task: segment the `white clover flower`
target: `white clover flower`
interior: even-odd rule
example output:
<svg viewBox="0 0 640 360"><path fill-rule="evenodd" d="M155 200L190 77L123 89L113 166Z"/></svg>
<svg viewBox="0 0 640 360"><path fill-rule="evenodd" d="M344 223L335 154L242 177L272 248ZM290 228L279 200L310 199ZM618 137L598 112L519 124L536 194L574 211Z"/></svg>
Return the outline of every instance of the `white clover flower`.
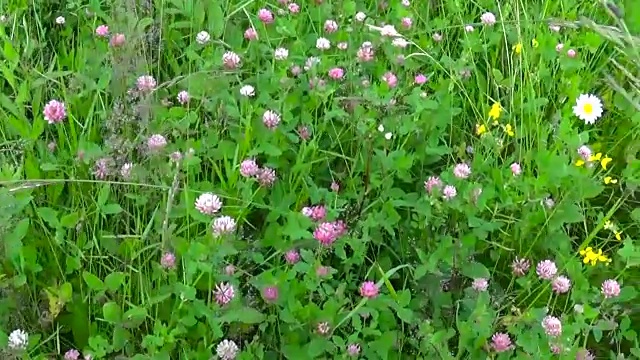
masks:
<svg viewBox="0 0 640 360"><path fill-rule="evenodd" d="M361 12L358 12L355 16L356 21L363 22L366 18L367 17L365 13Z"/></svg>
<svg viewBox="0 0 640 360"><path fill-rule="evenodd" d="M120 171L121 176L126 180L128 180L131 178L131 174L133 167L133 163L129 162L124 164L123 164Z"/></svg>
<svg viewBox="0 0 640 360"><path fill-rule="evenodd" d="M56 24L60 25L64 25L66 21L66 19L62 16L60 16L55 19Z"/></svg>
<svg viewBox="0 0 640 360"><path fill-rule="evenodd" d="M404 48L408 46L408 42L403 38L399 37L393 39L392 44L393 46L401 48Z"/></svg>
<svg viewBox="0 0 640 360"><path fill-rule="evenodd" d="M383 125L381 123L378 128L379 133L380 132L384 132L385 129Z"/></svg>
<svg viewBox="0 0 640 360"><path fill-rule="evenodd" d="M240 92L241 95L247 97L251 97L255 96L255 89L253 86L249 85L245 85L241 87Z"/></svg>
<svg viewBox="0 0 640 360"><path fill-rule="evenodd" d="M210 40L211 38L210 34L206 31L200 31L196 36L196 42L199 44L203 45L207 44Z"/></svg>
<svg viewBox="0 0 640 360"><path fill-rule="evenodd" d="M274 56L276 60L280 61L285 60L288 58L289 52L286 48L277 48L274 53Z"/></svg>
<svg viewBox="0 0 640 360"><path fill-rule="evenodd" d="M217 345L216 349L216 353L219 358L223 360L232 360L236 358L239 351L238 346L231 340L225 339Z"/></svg>
<svg viewBox="0 0 640 360"><path fill-rule="evenodd" d="M381 36L392 37L400 37L403 36L399 33L398 33L394 26L390 25L385 25L381 27L373 26L375 25L365 24L367 25L369 29L379 32Z"/></svg>
<svg viewBox="0 0 640 360"><path fill-rule="evenodd" d="M9 334L8 341L8 348L15 350L23 350L27 348L28 342L28 334L24 330L20 329L16 329Z"/></svg>
<svg viewBox="0 0 640 360"><path fill-rule="evenodd" d="M218 196L212 193L203 193L196 199L194 207L201 213L205 215L212 215L216 213L220 210L222 206L222 202Z"/></svg>
<svg viewBox="0 0 640 360"><path fill-rule="evenodd" d="M234 232L236 228L236 221L232 218L228 216L222 216L215 219L213 223L212 228L213 234L217 237Z"/></svg>
<svg viewBox="0 0 640 360"><path fill-rule="evenodd" d="M390 132L386 132L384 136L386 140L391 140L392 136L392 133Z"/></svg>
<svg viewBox="0 0 640 360"><path fill-rule="evenodd" d="M495 25L496 21L496 18L494 14L490 12L486 12L481 15L481 21L484 25L491 26Z"/></svg>
<svg viewBox="0 0 640 360"><path fill-rule="evenodd" d="M316 42L316 48L320 50L326 50L330 49L331 45L330 41L327 39L323 37L319 38L318 38Z"/></svg>
<svg viewBox="0 0 640 360"><path fill-rule="evenodd" d="M594 95L588 94L582 94L577 98L576 104L573 108L573 113L587 124L593 124L602 116L603 112L603 105L600 99Z"/></svg>

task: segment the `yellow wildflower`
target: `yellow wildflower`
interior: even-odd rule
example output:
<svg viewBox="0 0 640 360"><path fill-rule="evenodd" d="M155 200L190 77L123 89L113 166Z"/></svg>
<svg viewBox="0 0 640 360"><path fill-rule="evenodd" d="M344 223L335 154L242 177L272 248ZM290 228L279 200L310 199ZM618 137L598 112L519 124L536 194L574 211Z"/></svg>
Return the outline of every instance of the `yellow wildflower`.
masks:
<svg viewBox="0 0 640 360"><path fill-rule="evenodd" d="M618 180L613 178L610 176L606 176L604 179L604 183L607 185L611 184L615 184L619 181Z"/></svg>
<svg viewBox="0 0 640 360"><path fill-rule="evenodd" d="M581 159L578 159L575 164L578 167L580 167L584 165L585 163L585 161Z"/></svg>
<svg viewBox="0 0 640 360"><path fill-rule="evenodd" d="M612 261L607 256L603 254L601 249L598 249L597 252L594 252L592 247L587 247L587 248L579 252L582 257L583 255L583 264L589 264L595 266L599 262L609 263Z"/></svg>
<svg viewBox="0 0 640 360"><path fill-rule="evenodd" d="M607 169L607 165L612 161L612 158L611 158L606 155L605 156L600 162L603 169L605 170Z"/></svg>
<svg viewBox="0 0 640 360"><path fill-rule="evenodd" d="M479 137L487 132L487 129L485 125L483 124L476 124L476 133Z"/></svg>
<svg viewBox="0 0 640 360"><path fill-rule="evenodd" d="M580 255L583 256L583 263L587 264L591 262L592 262L592 265L595 265L595 260L593 256L594 253L593 252L591 247L587 247L586 249L582 250L579 251Z"/></svg>
<svg viewBox="0 0 640 360"><path fill-rule="evenodd" d="M602 157L602 153L597 153L594 155L590 155L589 160L589 162L598 161L600 161Z"/></svg>
<svg viewBox="0 0 640 360"><path fill-rule="evenodd" d="M523 46L521 43L517 43L517 44L513 46L513 49L515 53L519 55L520 54L521 54Z"/></svg>
<svg viewBox="0 0 640 360"><path fill-rule="evenodd" d="M623 240L622 239L622 231L614 231L615 238L619 241Z"/></svg>
<svg viewBox="0 0 640 360"><path fill-rule="evenodd" d="M515 134L511 125L510 124L506 124L504 127L504 131L506 132L508 136L513 137Z"/></svg>
<svg viewBox="0 0 640 360"><path fill-rule="evenodd" d="M490 119L492 119L496 120L500 117L502 110L501 104L498 102L494 102L488 114Z"/></svg>
<svg viewBox="0 0 640 360"><path fill-rule="evenodd" d="M532 42L532 47L535 48L537 48L539 45L538 41L534 38L533 40L532 38L531 44Z"/></svg>

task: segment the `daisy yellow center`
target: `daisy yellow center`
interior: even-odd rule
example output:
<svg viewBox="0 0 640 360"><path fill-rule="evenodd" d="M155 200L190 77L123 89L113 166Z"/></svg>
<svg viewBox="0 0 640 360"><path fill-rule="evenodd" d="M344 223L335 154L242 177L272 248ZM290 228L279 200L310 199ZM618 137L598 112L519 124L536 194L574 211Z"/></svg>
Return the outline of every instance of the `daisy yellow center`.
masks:
<svg viewBox="0 0 640 360"><path fill-rule="evenodd" d="M585 104L584 103L583 110L586 114L591 114L593 111L593 105L589 103Z"/></svg>

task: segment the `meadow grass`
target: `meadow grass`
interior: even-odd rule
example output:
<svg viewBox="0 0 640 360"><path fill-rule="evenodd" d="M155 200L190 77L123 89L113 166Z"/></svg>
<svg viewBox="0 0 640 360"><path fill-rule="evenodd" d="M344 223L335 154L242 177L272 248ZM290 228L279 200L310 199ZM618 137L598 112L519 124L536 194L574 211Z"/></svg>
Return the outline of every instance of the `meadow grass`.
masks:
<svg viewBox="0 0 640 360"><path fill-rule="evenodd" d="M141 0L36 3L12 0L1 3L2 76L0 142L0 234L4 245L0 254L0 357L10 359L349 359L629 359L640 358L637 295L640 279L636 188L640 185L639 134L640 65L638 4L571 0L549 1L314 1L300 2ZM581 100L588 93L601 101L605 113L587 122Z"/></svg>

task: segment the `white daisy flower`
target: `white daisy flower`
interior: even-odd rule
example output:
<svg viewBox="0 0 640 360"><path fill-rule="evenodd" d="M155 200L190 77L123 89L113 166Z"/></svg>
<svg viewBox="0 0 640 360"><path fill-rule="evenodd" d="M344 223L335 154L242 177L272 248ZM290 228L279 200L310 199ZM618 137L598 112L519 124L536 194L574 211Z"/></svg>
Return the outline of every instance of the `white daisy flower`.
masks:
<svg viewBox="0 0 640 360"><path fill-rule="evenodd" d="M588 94L582 94L577 98L576 104L573 108L573 113L587 124L593 124L602 116L603 112L603 105L600 99L594 95Z"/></svg>

